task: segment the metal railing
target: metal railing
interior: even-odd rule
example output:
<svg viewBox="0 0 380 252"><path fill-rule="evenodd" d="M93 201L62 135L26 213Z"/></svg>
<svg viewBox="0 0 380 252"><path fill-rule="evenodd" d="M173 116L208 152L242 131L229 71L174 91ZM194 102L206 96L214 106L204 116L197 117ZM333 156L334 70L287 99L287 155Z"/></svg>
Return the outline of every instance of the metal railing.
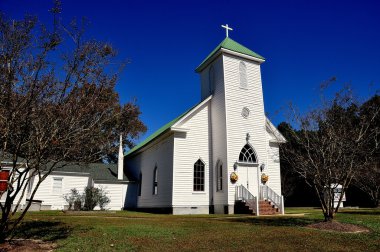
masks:
<svg viewBox="0 0 380 252"><path fill-rule="evenodd" d="M283 196L276 193L269 187L266 185L262 185L264 186L260 186L260 200L267 200L269 201L278 208L281 214L284 214L284 203Z"/></svg>

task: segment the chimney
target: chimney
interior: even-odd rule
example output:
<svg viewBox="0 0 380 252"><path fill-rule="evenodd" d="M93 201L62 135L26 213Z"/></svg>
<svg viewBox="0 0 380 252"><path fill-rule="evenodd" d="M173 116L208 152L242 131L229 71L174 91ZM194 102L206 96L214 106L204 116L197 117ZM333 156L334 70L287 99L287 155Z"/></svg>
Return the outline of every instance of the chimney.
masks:
<svg viewBox="0 0 380 252"><path fill-rule="evenodd" d="M124 156L122 140L122 136L120 133L120 143L119 147L118 162L118 180L123 180L124 168Z"/></svg>

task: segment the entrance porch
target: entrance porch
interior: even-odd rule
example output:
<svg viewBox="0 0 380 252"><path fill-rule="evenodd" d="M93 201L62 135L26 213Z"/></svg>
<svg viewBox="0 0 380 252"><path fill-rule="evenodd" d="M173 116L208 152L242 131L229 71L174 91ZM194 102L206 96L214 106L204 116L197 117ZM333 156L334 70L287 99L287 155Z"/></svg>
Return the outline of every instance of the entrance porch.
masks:
<svg viewBox="0 0 380 252"><path fill-rule="evenodd" d="M265 215L284 214L284 203L283 196L276 193L267 185L259 185L259 193L258 197L253 195L245 186L241 184L236 186L235 190L235 213L247 213L252 214L257 216L261 215Z"/></svg>

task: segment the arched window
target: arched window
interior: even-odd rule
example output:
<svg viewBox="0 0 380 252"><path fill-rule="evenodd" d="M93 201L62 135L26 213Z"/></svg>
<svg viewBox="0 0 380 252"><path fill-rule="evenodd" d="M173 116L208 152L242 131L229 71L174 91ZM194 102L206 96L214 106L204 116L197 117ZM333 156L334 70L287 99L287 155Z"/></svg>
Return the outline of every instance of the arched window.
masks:
<svg viewBox="0 0 380 252"><path fill-rule="evenodd" d="M205 165L199 158L196 163L194 165L194 170L193 187L193 191L204 191L205 173Z"/></svg>
<svg viewBox="0 0 380 252"><path fill-rule="evenodd" d="M255 152L252 147L248 144L246 144L242 149L239 156L239 162L250 163L257 163L257 160Z"/></svg>
<svg viewBox="0 0 380 252"><path fill-rule="evenodd" d="M246 66L244 62L240 62L239 67L240 83L240 88L242 88L247 89L248 87L247 74L246 70Z"/></svg>
<svg viewBox="0 0 380 252"><path fill-rule="evenodd" d="M158 191L158 180L157 165L156 165L153 171L153 195L157 195Z"/></svg>
<svg viewBox="0 0 380 252"><path fill-rule="evenodd" d="M142 186L142 174L140 171L139 178L139 183L138 192L138 196L141 196Z"/></svg>
<svg viewBox="0 0 380 252"><path fill-rule="evenodd" d="M213 93L215 89L215 71L213 66L211 66L209 70L209 93L212 94L213 94Z"/></svg>
<svg viewBox="0 0 380 252"><path fill-rule="evenodd" d="M223 187L223 165L221 161L219 161L217 162L216 171L216 179L217 179L216 183L217 187L216 190L218 191L222 191Z"/></svg>

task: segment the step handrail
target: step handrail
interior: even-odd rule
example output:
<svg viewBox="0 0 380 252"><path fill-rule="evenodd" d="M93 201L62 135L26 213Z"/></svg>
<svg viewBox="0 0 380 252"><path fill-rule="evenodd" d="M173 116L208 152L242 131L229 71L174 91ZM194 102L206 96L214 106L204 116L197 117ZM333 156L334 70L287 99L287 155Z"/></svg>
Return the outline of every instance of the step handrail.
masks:
<svg viewBox="0 0 380 252"><path fill-rule="evenodd" d="M260 200L268 200L274 205L278 208L281 214L284 214L284 201L283 196L278 194L272 190L269 186L265 185L261 185L263 186L260 186Z"/></svg>
<svg viewBox="0 0 380 252"><path fill-rule="evenodd" d="M252 194L247 188L242 185L238 185L237 187L236 185L235 200L238 201L245 201L243 202L252 201L253 203L253 205L254 209L253 209L257 216L259 215L259 211L257 197Z"/></svg>

